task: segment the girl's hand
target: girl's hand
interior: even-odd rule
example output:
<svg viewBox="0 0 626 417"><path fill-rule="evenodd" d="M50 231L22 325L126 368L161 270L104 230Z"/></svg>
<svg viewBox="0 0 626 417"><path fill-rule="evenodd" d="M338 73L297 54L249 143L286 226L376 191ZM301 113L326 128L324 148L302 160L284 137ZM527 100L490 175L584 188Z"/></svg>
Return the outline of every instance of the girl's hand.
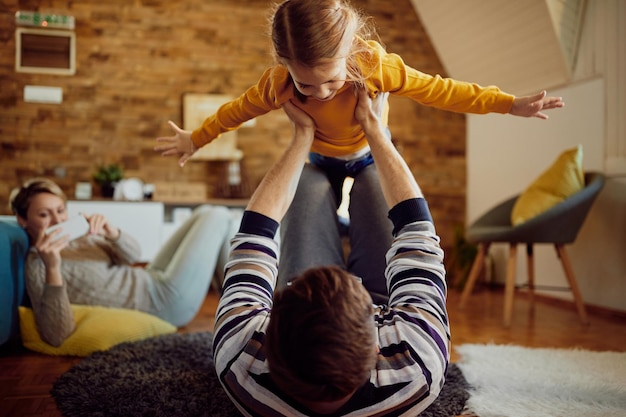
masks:
<svg viewBox="0 0 626 417"><path fill-rule="evenodd" d="M191 139L191 131L187 131L180 128L173 121L168 121L175 134L173 136L156 138L156 141L162 144L154 147L154 151L161 152L162 156L180 155L179 164L182 168L188 160L197 150Z"/></svg>
<svg viewBox="0 0 626 417"><path fill-rule="evenodd" d="M110 240L117 240L120 235L120 229L110 224L107 218L100 214L94 214L90 216L86 216L88 222L90 226L89 233L95 235L99 235L104 237Z"/></svg>
<svg viewBox="0 0 626 417"><path fill-rule="evenodd" d="M546 97L546 92L545 90L535 95L531 96L516 97L513 103L513 105L509 113L513 115L525 117L536 117L542 119L548 119L548 116L541 112L542 110L546 110L565 107L561 97Z"/></svg>

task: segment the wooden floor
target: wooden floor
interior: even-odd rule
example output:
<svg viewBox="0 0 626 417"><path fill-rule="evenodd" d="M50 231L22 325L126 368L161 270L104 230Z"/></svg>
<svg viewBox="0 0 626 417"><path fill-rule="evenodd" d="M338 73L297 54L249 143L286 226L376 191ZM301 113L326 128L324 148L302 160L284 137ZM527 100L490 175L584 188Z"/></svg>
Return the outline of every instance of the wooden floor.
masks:
<svg viewBox="0 0 626 417"><path fill-rule="evenodd" d="M600 351L626 351L626 321L623 316L618 317L590 312L590 324L586 326L581 325L574 307L540 300L535 302L533 308L524 296L516 296L512 325L508 329L502 326L503 293L498 290L483 290L474 293L464 311L457 308L460 293L451 291L448 300L453 345L468 343L484 343L513 344L532 347L579 348ZM54 381L81 358L46 356L19 349L0 352L0 417L20 417L24 416L53 417L61 416L49 391ZM207 298L202 309L191 324L179 332L212 331L217 297L212 291ZM452 359L455 363L460 360L453 348Z"/></svg>

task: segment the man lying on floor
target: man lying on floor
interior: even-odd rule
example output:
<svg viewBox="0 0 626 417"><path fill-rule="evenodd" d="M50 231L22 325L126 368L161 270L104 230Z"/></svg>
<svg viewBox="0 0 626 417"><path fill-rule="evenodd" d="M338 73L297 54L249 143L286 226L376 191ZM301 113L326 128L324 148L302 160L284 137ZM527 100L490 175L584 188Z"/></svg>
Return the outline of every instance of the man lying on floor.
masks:
<svg viewBox="0 0 626 417"><path fill-rule="evenodd" d="M313 268L292 279L289 286L275 290L278 271L278 246L274 237L279 224L292 201L313 137L315 126L307 115L289 103L283 105L294 126L294 137L281 159L269 171L250 200L238 233L233 239L222 296L218 306L214 336L214 359L219 378L229 396L244 415L249 416L381 416L386 415L415 417L436 399L442 387L449 360L449 328L445 304L446 288L443 255L427 204L415 179L382 127L379 118L386 96L381 94L373 101L361 90L355 116L364 128L379 174L381 185L393 226L394 241L388 251L385 277L389 296L387 304L375 306L364 284L357 277L335 265ZM293 240L286 244L297 245Z"/></svg>

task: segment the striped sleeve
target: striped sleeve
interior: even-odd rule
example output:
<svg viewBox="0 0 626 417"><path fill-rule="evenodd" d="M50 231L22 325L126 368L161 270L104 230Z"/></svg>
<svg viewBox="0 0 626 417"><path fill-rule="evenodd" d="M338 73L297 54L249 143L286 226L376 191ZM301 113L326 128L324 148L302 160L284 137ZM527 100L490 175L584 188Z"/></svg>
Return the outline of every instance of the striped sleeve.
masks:
<svg viewBox="0 0 626 417"><path fill-rule="evenodd" d="M240 229L231 241L231 247L229 259L226 265L224 285L217 310L213 344L214 360L217 373L227 393L244 415L251 415L250 410L244 411L242 402L260 404L257 400L250 397L249 392L257 391L260 387L251 375L267 373L262 349L263 339L270 313L278 269L278 245L274 238L278 224L271 219L257 213L245 211Z"/></svg>
<svg viewBox="0 0 626 417"><path fill-rule="evenodd" d="M399 387L396 400L403 405L403 415L417 415L436 399L443 385L449 360L450 332L446 307L446 295L447 291L443 261L443 253L425 199L414 199L400 204L390 211L390 217L394 223L395 238L387 255L386 277L390 295L388 308L379 310L376 319L378 328L380 351L379 362L375 378L378 385Z"/></svg>
<svg viewBox="0 0 626 417"><path fill-rule="evenodd" d="M275 221L258 213L246 211L243 216L240 230L231 241L230 256L225 269L225 280L217 310L214 339L214 349L216 366L225 366L230 360L222 360L221 353L230 354L240 351L255 332L264 331L266 321L269 317L278 269L278 246L274 238L278 225Z"/></svg>

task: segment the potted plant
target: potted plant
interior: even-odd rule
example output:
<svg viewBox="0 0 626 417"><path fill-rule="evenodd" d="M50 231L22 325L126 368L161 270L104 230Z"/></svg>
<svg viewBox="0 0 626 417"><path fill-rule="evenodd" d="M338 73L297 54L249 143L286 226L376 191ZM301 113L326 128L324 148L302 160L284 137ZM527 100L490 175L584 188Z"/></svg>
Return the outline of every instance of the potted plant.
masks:
<svg viewBox="0 0 626 417"><path fill-rule="evenodd" d="M462 290L465 284L474 261L477 255L478 249L477 245L470 243L466 240L463 227L457 226L455 229L455 236L454 245L451 251L447 267L449 276L452 280L452 284L460 290Z"/></svg>
<svg viewBox="0 0 626 417"><path fill-rule="evenodd" d="M123 170L119 164L113 163L111 164L99 166L92 176L92 178L101 188L102 197L108 198L112 198L114 194L115 186L119 181L123 179Z"/></svg>

